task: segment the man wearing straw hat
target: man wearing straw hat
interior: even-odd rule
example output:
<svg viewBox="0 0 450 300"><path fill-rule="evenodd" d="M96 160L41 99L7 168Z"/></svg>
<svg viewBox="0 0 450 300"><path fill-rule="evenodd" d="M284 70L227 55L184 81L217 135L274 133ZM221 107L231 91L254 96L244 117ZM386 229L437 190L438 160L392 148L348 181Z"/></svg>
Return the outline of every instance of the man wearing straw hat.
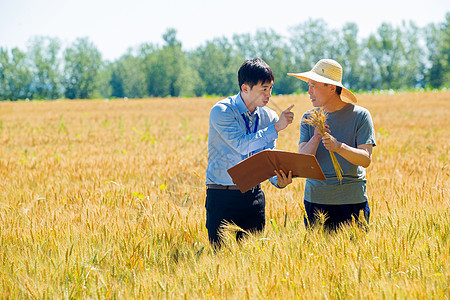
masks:
<svg viewBox="0 0 450 300"><path fill-rule="evenodd" d="M214 246L220 246L222 241L221 230L224 223L232 223L247 231L262 231L265 225L265 196L259 184L244 194L235 186L227 170L251 155L266 149L273 149L279 132L292 123L294 115L291 111L293 105L281 113L280 117L272 110L266 107L270 100L274 78L271 68L260 58L244 61L238 72L238 77L240 92L236 95L222 100L215 104L211 110L209 122L208 157L208 164L206 174L207 195L205 204L206 210L206 225L210 242ZM281 171L277 175L269 180L276 186L282 188L292 182L292 173L285 174ZM236 238L242 238L242 232L238 232Z"/></svg>
<svg viewBox="0 0 450 300"><path fill-rule="evenodd" d="M342 85L342 68L339 63L331 59L322 59L308 72L287 74L309 83L309 88L308 92L313 106L322 109L326 117L325 135L321 134L318 129L308 124L305 120L311 116L310 112L304 113L300 128L299 153L315 155L326 177L326 181L307 179L305 184L304 199L306 213L305 224L308 228L319 221L320 212L325 215L324 227L328 229L336 229L342 224L350 222L354 219L359 222L364 221L359 219L361 211L368 223L370 212L366 188L365 169L370 165L372 156L372 148L376 145L374 128L371 116L368 110L352 103L358 102L356 96ZM333 151L343 173L337 172L330 155ZM350 103L342 100L350 100Z"/></svg>

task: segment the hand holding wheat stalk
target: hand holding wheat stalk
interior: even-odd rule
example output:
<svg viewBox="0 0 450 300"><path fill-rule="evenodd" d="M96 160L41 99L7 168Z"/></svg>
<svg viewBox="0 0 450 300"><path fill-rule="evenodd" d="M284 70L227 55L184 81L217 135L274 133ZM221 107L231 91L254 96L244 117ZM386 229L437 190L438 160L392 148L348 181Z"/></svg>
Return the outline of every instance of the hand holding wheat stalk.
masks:
<svg viewBox="0 0 450 300"><path fill-rule="evenodd" d="M325 127L327 115L323 110L323 108L318 108L320 109L311 110L309 113L309 117L304 119L305 122L310 125L318 129L318 130L322 136L330 136L327 131L326 133ZM337 159L333 151L329 151L330 155L336 174L337 177L339 181L342 181L343 175L342 177L343 172Z"/></svg>

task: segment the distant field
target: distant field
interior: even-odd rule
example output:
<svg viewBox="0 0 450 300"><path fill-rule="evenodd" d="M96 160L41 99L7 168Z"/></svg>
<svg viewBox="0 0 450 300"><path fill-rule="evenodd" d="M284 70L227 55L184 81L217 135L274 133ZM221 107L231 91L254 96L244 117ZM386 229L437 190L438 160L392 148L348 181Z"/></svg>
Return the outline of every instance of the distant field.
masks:
<svg viewBox="0 0 450 300"><path fill-rule="evenodd" d="M209 246L205 224L205 172L207 161L208 120L210 108L218 99L167 99L24 102L0 102L0 298L64 298L215 299L305 299L309 298L332 299L402 299L407 298L450 299L450 202L449 198L450 92L388 95L359 95L360 105L369 109L372 115L377 135L372 164L367 170L369 202L371 206L370 230L366 233L350 225L335 234L324 233L319 229L307 233L303 224L303 200L304 179L296 179L287 189L279 190L264 182L267 224L265 232L237 244L230 237L225 248L214 254ZM278 149L297 151L300 116L312 107L307 96L281 96L272 98L272 102L283 109L294 103L295 123L279 135Z"/></svg>

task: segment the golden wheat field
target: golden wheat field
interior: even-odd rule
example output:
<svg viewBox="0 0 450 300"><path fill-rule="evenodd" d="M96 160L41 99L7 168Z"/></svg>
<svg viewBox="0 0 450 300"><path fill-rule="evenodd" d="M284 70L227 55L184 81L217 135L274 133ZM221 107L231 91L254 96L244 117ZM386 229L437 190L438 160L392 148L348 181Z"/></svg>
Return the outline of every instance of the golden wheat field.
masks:
<svg viewBox="0 0 450 300"><path fill-rule="evenodd" d="M449 196L450 91L387 95L359 95L359 104L371 111L377 135L371 166L367 169L368 189L371 218L368 232L350 225L335 233L324 232L318 228L307 232L303 223L303 197L304 179L298 178L284 190L278 190L265 181L263 188L266 194L266 229L262 234L249 237L239 244L234 241L232 229L226 233L226 245L216 253L209 246L205 224L205 177L209 110L218 99L174 99L2 102L0 108L0 298L74 299L307 299L450 299L450 203ZM268 106L285 108L293 103L296 116L293 124L279 135L278 149L297 152L300 116L311 107L308 96L274 96Z"/></svg>

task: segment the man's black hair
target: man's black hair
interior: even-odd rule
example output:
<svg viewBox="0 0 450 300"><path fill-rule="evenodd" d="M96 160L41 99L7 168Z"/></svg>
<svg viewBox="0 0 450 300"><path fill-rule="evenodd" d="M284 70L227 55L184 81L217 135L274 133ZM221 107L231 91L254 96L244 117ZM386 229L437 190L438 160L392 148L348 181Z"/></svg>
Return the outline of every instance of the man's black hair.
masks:
<svg viewBox="0 0 450 300"><path fill-rule="evenodd" d="M260 58L252 58L254 59L247 60L242 64L238 72L238 78L240 91L242 88L242 84L247 84L251 88L261 82L262 84L267 83L274 81L274 76L272 71L270 67Z"/></svg>
<svg viewBox="0 0 450 300"><path fill-rule="evenodd" d="M341 95L342 89L342 87L338 86L336 86L336 88L335 92L337 95ZM324 83L325 86L328 86L328 84Z"/></svg>

